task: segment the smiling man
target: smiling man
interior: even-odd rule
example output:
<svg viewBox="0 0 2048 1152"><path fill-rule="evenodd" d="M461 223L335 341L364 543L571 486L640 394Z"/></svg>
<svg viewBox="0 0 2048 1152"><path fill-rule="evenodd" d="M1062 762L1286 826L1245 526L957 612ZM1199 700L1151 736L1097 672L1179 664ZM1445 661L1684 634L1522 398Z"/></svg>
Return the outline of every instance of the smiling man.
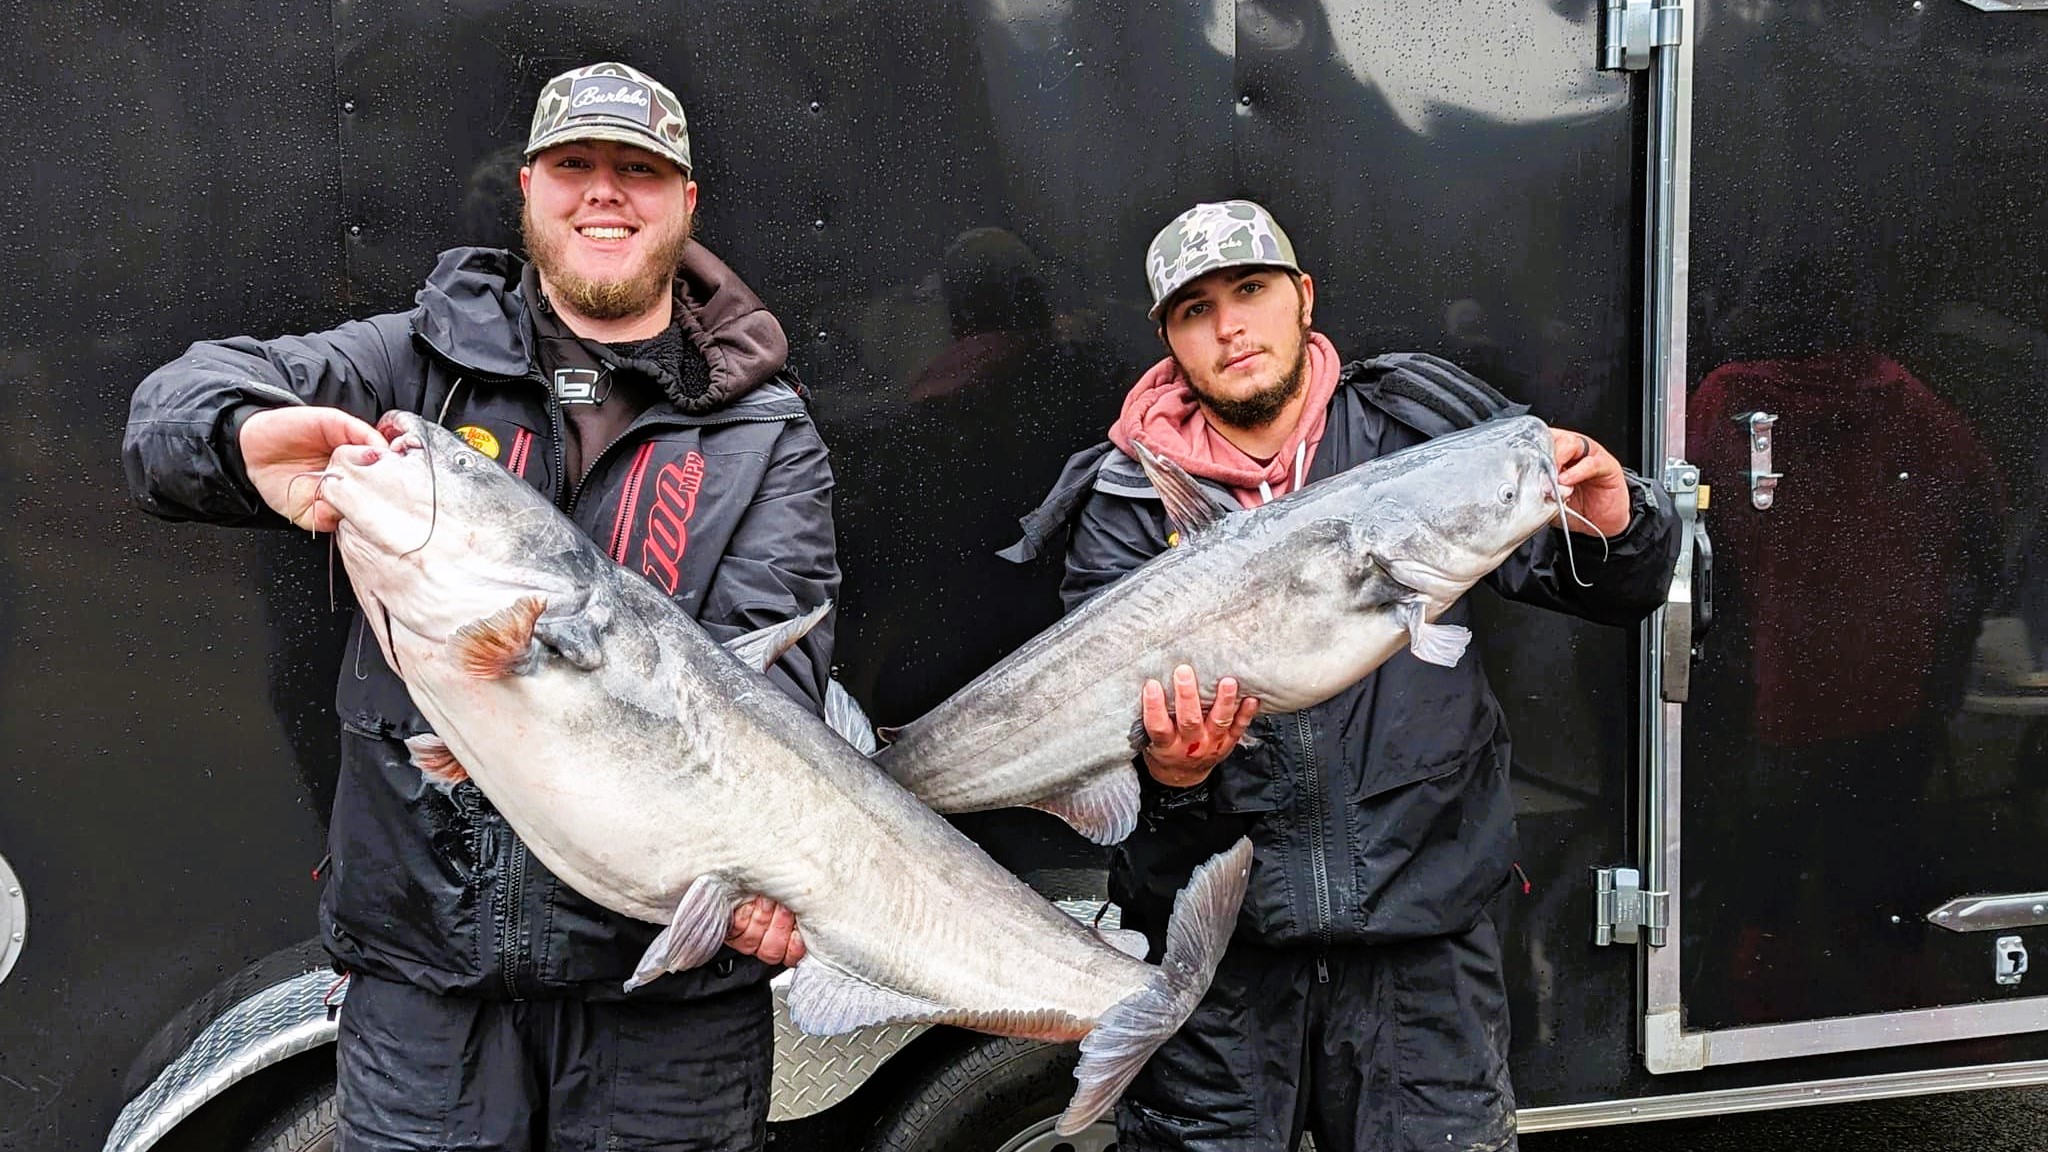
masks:
<svg viewBox="0 0 2048 1152"><path fill-rule="evenodd" d="M1205 709L1193 668L1177 668L1171 687L1150 681L1142 691L1141 822L1111 857L1110 892L1125 921L1159 943L1175 895L1198 863L1242 834L1253 838L1255 858L1236 933L1201 1007L1140 1073L1118 1106L1119 1147L1128 1151L1293 1149L1307 1128L1321 1151L1511 1148L1516 1143L1500 946L1488 910L1513 873L1513 818L1507 730L1475 652L1445 669L1401 650L1365 680L1325 703L1292 715L1261 714L1225 674ZM1315 281L1298 266L1291 241L1262 206L1239 200L1201 204L1176 217L1151 241L1145 265L1165 356L1130 391L1105 443L1077 454L1009 557L1026 560L1067 534L1063 596L1070 611L1175 543L1164 507L1132 456L1137 442L1181 465L1224 506L1257 507L1335 473L1513 408L1489 386L1431 355L1397 354L1347 364L1313 324ZM1556 457L1576 531L1606 536L1576 550L1577 582L1567 564L1565 531L1548 530L1514 553L1485 581L1501 594L1611 625L1633 625L1661 602L1676 560L1677 520L1667 500L1586 435L1553 428ZM1471 607L1461 599L1439 622L1469 627Z"/></svg>
<svg viewBox="0 0 2048 1152"><path fill-rule="evenodd" d="M779 324L746 284L690 235L697 198L683 108L669 88L625 64L599 63L554 77L539 95L520 174L527 264L506 251L463 247L443 253L411 308L307 336L201 342L142 382L133 397L124 454L132 491L143 509L165 518L331 530L336 516L308 480L340 445L385 446L372 422L393 407L435 418L548 496L617 560L674 598L715 636L726 639L804 613L837 595L830 469ZM350 978L338 1038L340 1146L352 1152L407 1148L758 1149L765 1144L772 1050L769 966L796 963L804 948L787 911L759 901L739 909L721 957L628 994L622 988L660 926L624 919L585 900L544 870L473 784L436 788L411 764L404 741L427 726L358 618L337 695L343 746L320 919L325 948ZM770 670L781 688L817 710L828 682L830 623L814 630Z"/></svg>

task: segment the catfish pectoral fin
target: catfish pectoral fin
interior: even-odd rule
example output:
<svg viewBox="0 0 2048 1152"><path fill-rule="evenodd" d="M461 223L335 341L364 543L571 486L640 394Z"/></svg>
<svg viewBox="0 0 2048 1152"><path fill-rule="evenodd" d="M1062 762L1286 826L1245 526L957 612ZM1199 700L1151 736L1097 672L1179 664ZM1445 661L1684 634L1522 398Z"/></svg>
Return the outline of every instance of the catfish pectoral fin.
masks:
<svg viewBox="0 0 2048 1152"><path fill-rule="evenodd" d="M1462 626L1431 623L1424 618L1427 599L1419 594L1397 604L1394 609L1396 619L1410 635L1410 650L1419 659L1427 663L1448 667L1455 666L1470 643L1472 632Z"/></svg>
<svg viewBox="0 0 2048 1152"><path fill-rule="evenodd" d="M424 733L406 739L404 743L409 750L411 763L421 771L428 781L445 793L452 791L455 786L468 779L468 772L442 738L432 733Z"/></svg>
<svg viewBox="0 0 2048 1152"><path fill-rule="evenodd" d="M481 679L498 679L530 671L535 663L534 640L535 623L545 608L545 601L539 596L525 596L497 612L459 628L450 641L459 664L469 675Z"/></svg>

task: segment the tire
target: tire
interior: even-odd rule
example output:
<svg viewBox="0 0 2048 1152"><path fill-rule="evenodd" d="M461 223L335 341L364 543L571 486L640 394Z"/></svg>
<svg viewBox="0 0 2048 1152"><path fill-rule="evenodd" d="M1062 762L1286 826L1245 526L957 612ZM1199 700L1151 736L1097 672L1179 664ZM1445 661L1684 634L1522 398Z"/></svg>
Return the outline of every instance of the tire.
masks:
<svg viewBox="0 0 2048 1152"><path fill-rule="evenodd" d="M323 1081L303 1091L280 1109L246 1146L248 1152L335 1152L338 1120L336 1086L332 1081Z"/></svg>
<svg viewBox="0 0 2048 1152"><path fill-rule="evenodd" d="M980 1038L975 1044L912 1083L899 1106L879 1123L867 1152L1113 1152L1116 1146L1115 1126L1106 1118L1073 1137L1056 1137L1051 1128L1063 1112L1075 1087L1073 1070L1078 1058L1077 1048L1002 1038Z"/></svg>

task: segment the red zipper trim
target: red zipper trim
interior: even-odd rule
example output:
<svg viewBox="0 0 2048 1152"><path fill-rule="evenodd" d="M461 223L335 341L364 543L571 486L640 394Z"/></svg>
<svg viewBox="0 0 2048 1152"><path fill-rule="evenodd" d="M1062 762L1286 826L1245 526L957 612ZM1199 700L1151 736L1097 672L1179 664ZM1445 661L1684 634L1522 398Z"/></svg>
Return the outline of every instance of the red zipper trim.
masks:
<svg viewBox="0 0 2048 1152"><path fill-rule="evenodd" d="M515 476L524 477L524 471L529 459L530 448L534 435L523 428L518 430L514 438L513 445L507 461L508 468Z"/></svg>
<svg viewBox="0 0 2048 1152"><path fill-rule="evenodd" d="M651 442L642 446L636 453L623 489L611 539L610 554L616 563L626 564L629 539L639 496L655 445Z"/></svg>

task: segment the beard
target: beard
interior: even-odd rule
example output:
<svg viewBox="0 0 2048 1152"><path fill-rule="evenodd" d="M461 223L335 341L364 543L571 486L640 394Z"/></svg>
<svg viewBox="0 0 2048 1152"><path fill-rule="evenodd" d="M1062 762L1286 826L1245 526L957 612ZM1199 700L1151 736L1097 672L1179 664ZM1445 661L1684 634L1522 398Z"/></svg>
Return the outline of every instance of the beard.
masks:
<svg viewBox="0 0 2048 1152"><path fill-rule="evenodd" d="M1260 429L1271 423L1304 389L1306 380L1306 363L1309 327L1304 324L1299 331L1294 362L1273 383L1246 396L1234 397L1215 395L1205 391L1176 355L1175 360L1188 387L1216 420L1228 426L1248 430Z"/></svg>
<svg viewBox="0 0 2048 1152"><path fill-rule="evenodd" d="M544 226L535 222L529 204L521 213L521 233L527 252L559 302L567 305L575 313L592 320L609 321L629 318L650 311L671 289L672 279L692 234L692 219L684 214L652 231L649 248L640 272L619 280L591 280L570 271L565 253L567 226Z"/></svg>

